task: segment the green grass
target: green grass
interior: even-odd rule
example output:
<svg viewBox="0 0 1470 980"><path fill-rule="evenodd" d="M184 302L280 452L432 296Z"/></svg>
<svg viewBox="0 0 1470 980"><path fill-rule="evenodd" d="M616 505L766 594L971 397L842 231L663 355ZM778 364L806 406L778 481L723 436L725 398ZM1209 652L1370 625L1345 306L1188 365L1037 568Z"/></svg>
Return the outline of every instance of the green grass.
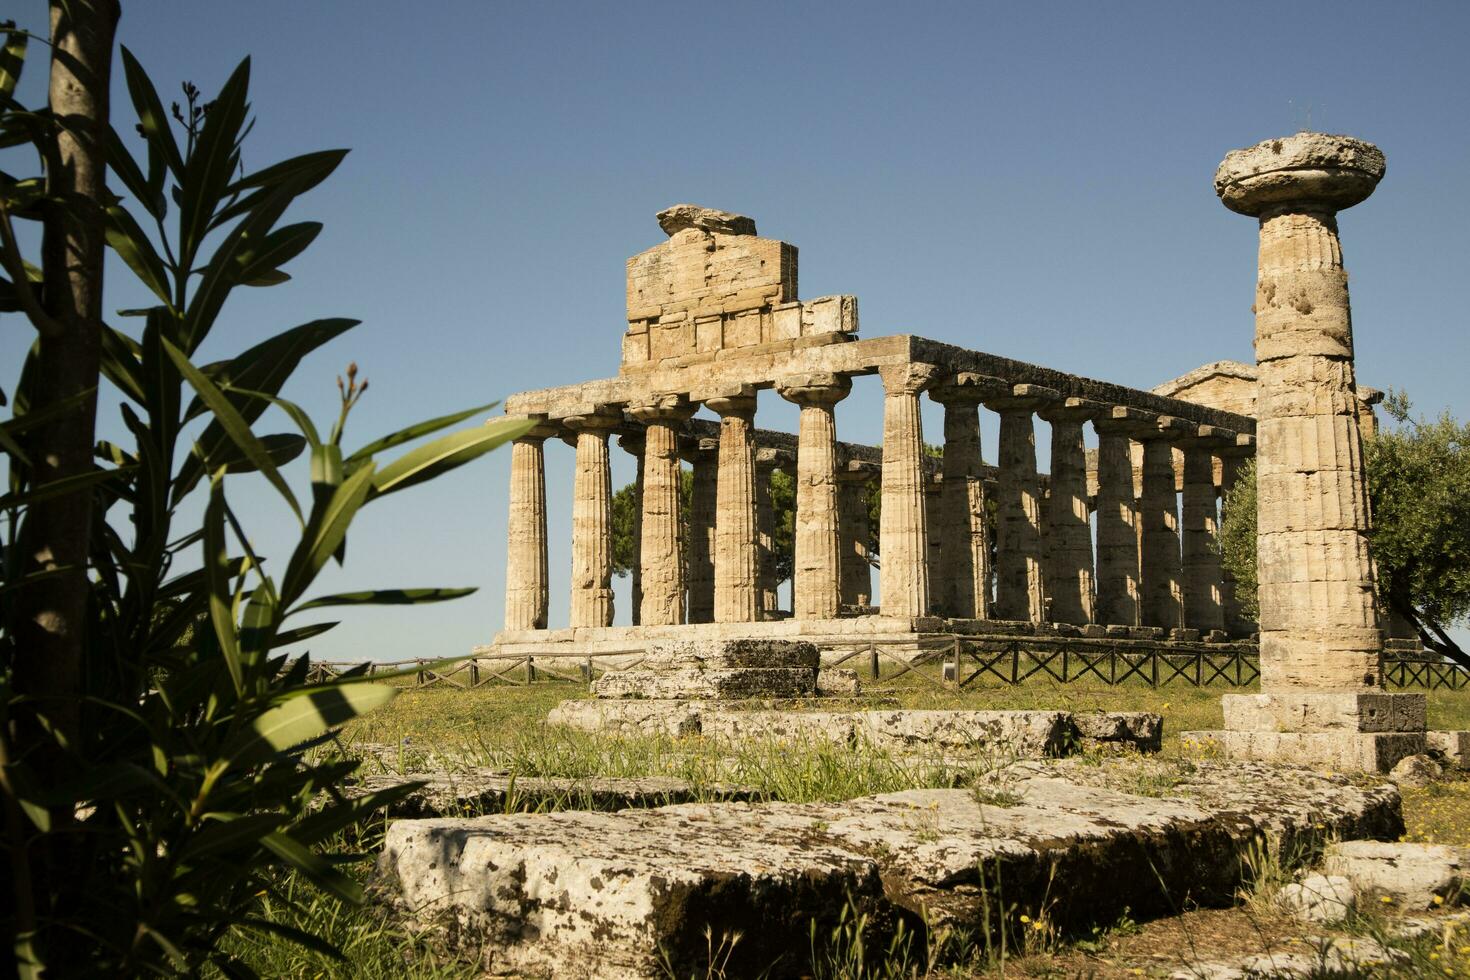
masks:
<svg viewBox="0 0 1470 980"><path fill-rule="evenodd" d="M348 726L340 741L348 750L373 748L367 767L394 772L453 763L504 769L525 776L595 777L660 775L684 779L700 794L713 799L720 784L736 784L755 789L760 798L801 802L834 800L917 787L976 786L979 793L996 793L980 777L1006 760L980 759L964 765L935 756L895 756L875 746L847 746L821 740L761 741L727 744L704 738L624 737L570 731L545 725L547 711L562 699L586 697L584 684L547 682L524 686L486 686L473 690L442 687L405 689L390 705ZM436 953L431 944L408 935L376 908L350 909L317 894L287 875L276 894L261 896L262 911L290 926L323 936L345 951L346 964L264 933L236 932L226 946L263 976L320 978L355 977L461 978L478 972ZM880 691L866 686L871 707L1155 711L1166 716L1165 755L1180 755L1178 732L1221 727L1220 694L1253 688L1122 685L1078 681L1067 685L1035 678L1019 686L980 683L958 692L909 676L883 679ZM1470 781L1441 783L1404 793L1407 839L1470 845ZM1429 693L1429 724L1436 728L1470 728L1470 691ZM866 974L825 954L816 971L825 976L884 976L881 965L868 964ZM1427 958L1432 950L1422 943L1410 948L1416 966L1447 965ZM948 976L977 976L986 970L972 958L969 968L944 973ZM1168 786L1139 785L1145 795L1167 794ZM1464 961L1446 949L1445 959ZM574 793L563 805L577 805Z"/></svg>

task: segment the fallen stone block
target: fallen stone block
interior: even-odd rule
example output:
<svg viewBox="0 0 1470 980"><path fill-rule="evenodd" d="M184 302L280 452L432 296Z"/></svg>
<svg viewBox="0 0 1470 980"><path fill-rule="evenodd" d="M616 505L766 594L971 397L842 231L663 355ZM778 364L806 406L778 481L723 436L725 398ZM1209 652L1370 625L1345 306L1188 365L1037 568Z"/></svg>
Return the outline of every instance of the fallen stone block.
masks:
<svg viewBox="0 0 1470 980"><path fill-rule="evenodd" d="M366 776L348 789L347 796L357 796L409 782L423 782L422 786L383 811L393 819L469 816L496 813L553 809L614 810L635 807L656 807L701 800L749 801L759 798L759 793L752 788L720 785L697 787L685 780L669 777L616 778L612 777L577 778L513 776L505 771L480 768L460 771L407 772L400 775L381 774Z"/></svg>
<svg viewBox="0 0 1470 980"><path fill-rule="evenodd" d="M723 710L706 705L701 715L701 732L707 737L743 744L753 741L784 741L805 743L817 740L849 745L854 739L854 714L849 712L805 712L774 710Z"/></svg>
<svg viewBox="0 0 1470 980"><path fill-rule="evenodd" d="M1443 768L1427 754L1417 754L1408 756L1398 762L1389 773L1389 778L1398 785L1413 788L1421 788L1443 777Z"/></svg>
<svg viewBox="0 0 1470 980"><path fill-rule="evenodd" d="M378 867L378 890L414 921L440 928L451 944L479 956L491 973L530 973L558 978L682 976L706 970L710 946L738 932L725 975L797 975L808 969L811 929L824 936L845 908L871 919L878 948L899 921L979 930L1043 912L1063 929L1114 921L1125 907L1140 916L1170 911L1185 902L1213 905L1232 902L1251 848L1271 820L1298 834L1343 833L1394 825L1399 797L1391 786L1361 788L1302 770L1200 764L1165 798L1133 795L1104 784L1132 779L1132 761L1125 764L1029 763L1015 772L1002 793L970 790L916 790L827 804L694 804L612 813L517 814L456 820L399 821L390 826Z"/></svg>
<svg viewBox="0 0 1470 980"><path fill-rule="evenodd" d="M1356 894L1351 882L1346 877L1315 874L1306 877L1300 882L1289 884L1281 888L1275 897L1275 904L1288 914L1304 921L1326 924L1333 924L1345 920L1355 908Z"/></svg>
<svg viewBox="0 0 1470 980"><path fill-rule="evenodd" d="M1085 749L1127 748L1152 753L1162 749L1163 719L1159 714L1143 712L1083 712L1072 715L1077 741Z"/></svg>
<svg viewBox="0 0 1470 980"><path fill-rule="evenodd" d="M1425 735L1431 754L1437 754L1442 757L1444 764L1454 769L1470 769L1470 731L1428 731Z"/></svg>
<svg viewBox="0 0 1470 980"><path fill-rule="evenodd" d="M1464 850L1446 845L1349 840L1335 846L1328 852L1323 862L1323 873L1342 876L1351 880L1360 893L1370 893L1386 897L1405 909L1424 909L1438 904L1459 902L1464 898L1467 855Z"/></svg>
<svg viewBox="0 0 1470 980"><path fill-rule="evenodd" d="M693 668L705 670L743 668L803 668L815 670L819 665L820 655L817 645L806 641L746 638L742 639L715 639L656 641L650 644L647 655L640 666L646 669L675 670Z"/></svg>
<svg viewBox="0 0 1470 980"><path fill-rule="evenodd" d="M1071 716L1064 712L1052 711L897 710L860 712L854 719L855 733L876 745L894 750L935 749L947 752L991 752L1005 757L1002 761L1025 757L1058 756L1067 752Z"/></svg>
<svg viewBox="0 0 1470 980"><path fill-rule="evenodd" d="M606 699L742 699L756 697L791 698L816 695L816 668L746 667L724 668L682 668L666 670L640 669L608 672L591 683L594 697Z"/></svg>
<svg viewBox="0 0 1470 980"><path fill-rule="evenodd" d="M547 724L564 726L584 731L623 735L666 735L676 737L686 737L701 734L701 703L681 700L576 700L563 700L547 714Z"/></svg>
<svg viewBox="0 0 1470 980"><path fill-rule="evenodd" d="M856 670L844 668L824 668L818 671L816 682L817 694L826 697L857 697L861 692L859 679Z"/></svg>

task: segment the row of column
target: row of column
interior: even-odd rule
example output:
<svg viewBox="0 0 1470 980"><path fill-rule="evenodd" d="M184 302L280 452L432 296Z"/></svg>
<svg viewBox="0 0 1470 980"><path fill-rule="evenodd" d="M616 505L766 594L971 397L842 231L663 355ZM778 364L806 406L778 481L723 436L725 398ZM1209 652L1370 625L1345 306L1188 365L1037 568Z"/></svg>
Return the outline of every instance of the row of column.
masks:
<svg viewBox="0 0 1470 980"><path fill-rule="evenodd" d="M1061 395L1053 389L966 373L946 375L933 365L910 362L879 368L885 392L879 540L883 614L1219 629L1232 625L1233 585L1224 575L1214 541L1217 528L1215 457L1220 457L1227 488L1253 440L1206 425ZM750 622L775 616L776 577L769 475L779 455L754 446L754 388L744 386L701 398L721 418L719 436L696 445L687 568L680 523L680 431L697 406L684 396L670 395L626 408L645 430L620 442L639 459L633 590L634 622L653 626L689 622ZM780 396L800 406L793 560L793 615L801 619L833 619L842 606L871 602L863 471L838 470L834 406L850 392L850 378L814 373L778 383ZM611 626L611 500L607 435L622 423L622 408L605 406L559 420L577 451L574 487L571 626ZM552 431L544 425L516 442L512 456L506 628L544 629L548 618L543 441ZM940 574L932 580L920 398L923 392L945 407L943 481L938 509ZM982 404L1000 415L993 574L980 446L978 409ZM1082 426L1091 421L1099 438L1095 562ZM1051 423L1051 492L1044 499L1036 463L1034 418ZM1177 441L1184 449L1183 508L1178 508L1172 448ZM1135 499L1131 442L1142 443L1142 494Z"/></svg>

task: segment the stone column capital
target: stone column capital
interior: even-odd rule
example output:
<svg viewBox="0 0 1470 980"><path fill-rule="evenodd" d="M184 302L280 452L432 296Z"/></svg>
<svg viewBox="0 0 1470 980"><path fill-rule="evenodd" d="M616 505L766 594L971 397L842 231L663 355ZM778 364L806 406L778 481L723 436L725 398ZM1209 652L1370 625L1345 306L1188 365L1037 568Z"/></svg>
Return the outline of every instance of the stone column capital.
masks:
<svg viewBox="0 0 1470 980"><path fill-rule="evenodd" d="M628 405L626 411L633 418L645 424L677 425L689 419L695 411L697 406L692 405L686 395L670 393L654 396L639 402Z"/></svg>
<svg viewBox="0 0 1470 980"><path fill-rule="evenodd" d="M681 459L692 464L700 462L713 462L717 457L719 446L719 440L717 436L681 436L678 440L678 454Z"/></svg>
<svg viewBox="0 0 1470 980"><path fill-rule="evenodd" d="M617 439L618 446L625 451L635 456L642 457L646 446L646 437L643 432L620 435Z"/></svg>
<svg viewBox="0 0 1470 980"><path fill-rule="evenodd" d="M986 397L983 403L989 408L1001 414L1012 413L1034 413L1040 408L1061 402L1063 397L1059 391L1045 386L1024 383L1012 385L1009 392Z"/></svg>
<svg viewBox="0 0 1470 980"><path fill-rule="evenodd" d="M1108 408L1092 420L1093 427L1099 435L1119 435L1133 437L1135 433L1152 427L1157 418L1156 414L1129 406L1114 405Z"/></svg>
<svg viewBox="0 0 1470 980"><path fill-rule="evenodd" d="M1371 143L1345 136L1303 132L1288 137L1273 139L1228 153L1217 170L1214 180L1215 191L1227 209L1256 218L1293 211L1333 212L1354 206L1369 197L1385 173L1384 154Z"/></svg>
<svg viewBox="0 0 1470 980"><path fill-rule="evenodd" d="M809 374L789 376L778 381L775 388L782 398L800 405L817 404L834 404L847 396L851 389L851 379L845 375L827 372L818 372Z"/></svg>
<svg viewBox="0 0 1470 980"><path fill-rule="evenodd" d="M775 469L786 469L795 465L795 455L789 450L773 447L758 447L755 454L755 464L758 469L768 471Z"/></svg>
<svg viewBox="0 0 1470 980"><path fill-rule="evenodd" d="M881 366L878 370L886 395L917 395L936 383L944 372L938 365L922 362L909 361L896 364Z"/></svg>
<svg viewBox="0 0 1470 980"><path fill-rule="evenodd" d="M938 404L963 406L979 404L989 397L1010 394L1012 386L1003 379L971 372L960 372L935 385L929 392L930 399Z"/></svg>
<svg viewBox="0 0 1470 980"><path fill-rule="evenodd" d="M624 420L620 407L612 405L589 406L585 411L581 411L557 419L562 425L575 432L589 431L594 432L608 432L623 424Z"/></svg>
<svg viewBox="0 0 1470 980"><path fill-rule="evenodd" d="M1037 416L1050 423L1067 422L1083 423L1098 417L1108 408L1104 404L1081 397L1068 397L1060 401L1044 405L1037 409Z"/></svg>
<svg viewBox="0 0 1470 980"><path fill-rule="evenodd" d="M1195 434L1198 428L1196 424L1175 416L1159 415L1151 425L1143 428L1132 437L1143 442L1158 440L1174 442Z"/></svg>
<svg viewBox="0 0 1470 980"><path fill-rule="evenodd" d="M863 460L848 460L844 466L839 467L836 471L836 478L839 482L852 483L860 483L867 482L881 475L881 465L876 463Z"/></svg>
<svg viewBox="0 0 1470 980"><path fill-rule="evenodd" d="M714 396L704 400L704 405L724 418L738 418L750 421L754 416L756 409L756 397L752 394Z"/></svg>
<svg viewBox="0 0 1470 980"><path fill-rule="evenodd" d="M516 418L536 422L533 427L512 441L516 443L539 443L548 438L558 435L559 431L558 427L547 420L546 415L508 415L507 418Z"/></svg>

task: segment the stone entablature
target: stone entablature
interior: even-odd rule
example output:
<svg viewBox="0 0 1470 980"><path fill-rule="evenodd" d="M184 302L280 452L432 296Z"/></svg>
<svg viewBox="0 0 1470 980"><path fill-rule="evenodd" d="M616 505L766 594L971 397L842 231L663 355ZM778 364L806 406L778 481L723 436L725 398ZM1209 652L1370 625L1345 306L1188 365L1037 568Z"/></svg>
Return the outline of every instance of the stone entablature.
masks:
<svg viewBox="0 0 1470 980"><path fill-rule="evenodd" d="M630 258L627 263L627 330L623 343L622 371L637 373L677 360L693 363L710 360L720 351L743 349L775 351L791 349L799 341L833 343L858 333L856 296L823 297L803 302L798 299L797 248L789 243L757 236L752 218L692 205L676 205L658 214L658 221L670 240Z"/></svg>

